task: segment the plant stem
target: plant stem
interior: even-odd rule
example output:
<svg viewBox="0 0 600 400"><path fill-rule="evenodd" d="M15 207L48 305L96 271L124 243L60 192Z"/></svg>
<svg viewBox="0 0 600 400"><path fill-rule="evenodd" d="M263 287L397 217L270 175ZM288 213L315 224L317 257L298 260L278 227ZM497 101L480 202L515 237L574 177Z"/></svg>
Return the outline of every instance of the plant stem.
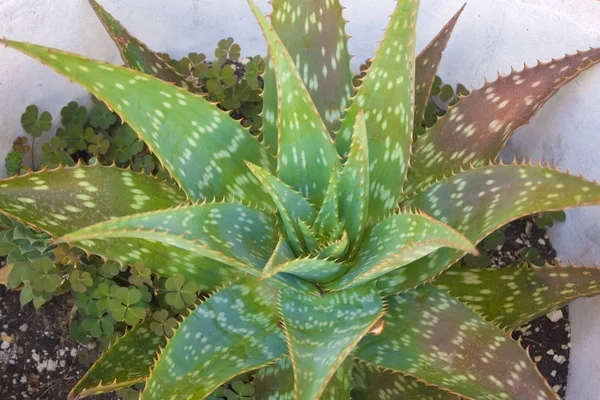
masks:
<svg viewBox="0 0 600 400"><path fill-rule="evenodd" d="M32 170L36 171L35 170L35 161L34 157L35 141L35 137L33 137L32 140L31 152L31 156Z"/></svg>

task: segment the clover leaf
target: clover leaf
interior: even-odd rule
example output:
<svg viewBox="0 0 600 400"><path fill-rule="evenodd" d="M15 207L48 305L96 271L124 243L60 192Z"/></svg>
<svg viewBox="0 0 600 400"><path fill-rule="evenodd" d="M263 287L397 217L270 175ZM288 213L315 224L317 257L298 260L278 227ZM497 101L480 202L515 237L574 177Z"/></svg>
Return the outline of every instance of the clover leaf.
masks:
<svg viewBox="0 0 600 400"><path fill-rule="evenodd" d="M46 143L42 145L43 160L40 167L46 166L50 168L55 168L62 164L66 166L74 166L75 164L73 160L69 154L65 150L67 143L57 135L50 140L50 143Z"/></svg>
<svg viewBox="0 0 600 400"><path fill-rule="evenodd" d="M66 142L67 151L70 155L78 151L84 150L88 147L88 143L95 134L94 130L91 128L84 129L83 125L80 124L76 125L68 125L63 128L59 128L56 133L57 136L61 138Z"/></svg>
<svg viewBox="0 0 600 400"><path fill-rule="evenodd" d="M182 275L175 275L165 281L165 288L170 292L165 295L165 301L170 305L176 309L182 309L187 305L192 305L196 302L199 289L198 285L193 281L185 283L185 277Z"/></svg>
<svg viewBox="0 0 600 400"><path fill-rule="evenodd" d="M29 105L26 109L25 113L23 113L21 119L21 123L25 131L30 134L34 137L40 137L43 133L51 130L52 126L52 117L50 113L46 111L40 115L38 107L34 105Z"/></svg>
<svg viewBox="0 0 600 400"><path fill-rule="evenodd" d="M128 279L129 283L136 286L141 286L145 283L150 284L152 283L151 278L151 273L150 269L144 267L143 263L135 263L130 267L130 271L131 275Z"/></svg>
<svg viewBox="0 0 600 400"><path fill-rule="evenodd" d="M136 172L143 172L150 175L155 168L154 158L151 154L147 154L142 156L136 156L132 165L132 170Z"/></svg>
<svg viewBox="0 0 600 400"><path fill-rule="evenodd" d="M70 274L69 281L73 290L81 293L86 291L89 286L90 288L93 284L93 280L90 273L86 271L81 271L76 269Z"/></svg>
<svg viewBox="0 0 600 400"><path fill-rule="evenodd" d="M85 330L89 331L92 336L96 338L100 337L104 334L110 334L114 332L114 328L115 322L111 315L107 314L102 310L98 308L94 305L92 305L88 316L83 320L81 325Z"/></svg>
<svg viewBox="0 0 600 400"><path fill-rule="evenodd" d="M72 102L68 103L68 105L62 108L60 113L62 118L61 119L63 126L72 125L84 125L88 120L88 113L87 109L83 106L79 106L78 102Z"/></svg>
<svg viewBox="0 0 600 400"><path fill-rule="evenodd" d="M228 59L234 61L239 59L240 55L241 49L239 45L234 43L234 39L230 37L229 38L220 40L214 53L217 58L219 63L224 63Z"/></svg>
<svg viewBox="0 0 600 400"><path fill-rule="evenodd" d="M113 292L111 288L111 298L108 307L111 316L117 321L123 321L130 325L136 325L146 316L146 308L144 303L142 301L142 292L136 288L119 287L114 290L114 297L112 296Z"/></svg>
<svg viewBox="0 0 600 400"><path fill-rule="evenodd" d="M111 143L106 155L110 161L117 161L123 163L129 161L132 157L143 149L143 144L133 130L128 125L124 125L116 131L115 137Z"/></svg>
<svg viewBox="0 0 600 400"><path fill-rule="evenodd" d="M35 291L40 292L52 293L61 285L62 277L58 274L53 261L50 257L35 259L30 266L24 273L24 280L32 285L31 286Z"/></svg>
<svg viewBox="0 0 600 400"><path fill-rule="evenodd" d="M105 103L100 102L95 104L90 113L90 123L93 127L103 129L107 129L116 122L117 118L113 112L109 110Z"/></svg>
<svg viewBox="0 0 600 400"><path fill-rule="evenodd" d="M254 386L250 383L248 383L238 380L231 382L231 389L227 388L224 389L224 395L227 400L235 400L250 399L254 395L255 391Z"/></svg>
<svg viewBox="0 0 600 400"><path fill-rule="evenodd" d="M29 142L28 141L28 137L24 136L18 136L13 143L12 149L17 152L24 154L30 151L31 147L25 143Z"/></svg>
<svg viewBox="0 0 600 400"><path fill-rule="evenodd" d="M153 320L150 324L150 328L156 335L160 336L164 336L171 337L177 327L177 322L175 318L169 317L169 312L166 310L157 310L152 315Z"/></svg>
<svg viewBox="0 0 600 400"><path fill-rule="evenodd" d="M236 82L236 78L234 69L230 66L222 66L219 64L213 64L210 68L206 75L208 79L207 83L206 81L207 90L213 94L218 95L222 93L226 87L233 86Z"/></svg>
<svg viewBox="0 0 600 400"><path fill-rule="evenodd" d="M110 147L110 141L105 138L102 134L97 134L93 136L88 140L89 144L87 150L89 154L95 157L99 155L105 155Z"/></svg>
<svg viewBox="0 0 600 400"><path fill-rule="evenodd" d="M259 56L254 56L246 65L244 74L245 80L249 87L253 90L260 90L260 82L259 78L265 71L265 62L263 58Z"/></svg>

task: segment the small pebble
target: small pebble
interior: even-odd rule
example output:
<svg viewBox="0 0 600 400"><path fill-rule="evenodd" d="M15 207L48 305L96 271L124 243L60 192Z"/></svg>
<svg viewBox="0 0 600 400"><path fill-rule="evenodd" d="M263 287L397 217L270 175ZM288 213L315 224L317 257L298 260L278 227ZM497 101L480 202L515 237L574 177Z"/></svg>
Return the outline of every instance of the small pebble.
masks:
<svg viewBox="0 0 600 400"><path fill-rule="evenodd" d="M28 328L28 324L26 323L25 323L23 324L19 327L20 332L21 331L22 332L26 332Z"/></svg>
<svg viewBox="0 0 600 400"><path fill-rule="evenodd" d="M566 360L566 357L562 355L554 355L553 360L559 364L563 364Z"/></svg>
<svg viewBox="0 0 600 400"><path fill-rule="evenodd" d="M545 240L541 238L539 240L538 238L538 243L543 246L547 245L546 244Z"/></svg>
<svg viewBox="0 0 600 400"><path fill-rule="evenodd" d="M556 322L563 318L563 315L562 310L559 309L559 310L552 311L547 314L546 315L547 318L553 322Z"/></svg>
<svg viewBox="0 0 600 400"><path fill-rule="evenodd" d="M6 350L10 347L10 343L6 341L2 341L2 343L0 345L0 349L5 350Z"/></svg>

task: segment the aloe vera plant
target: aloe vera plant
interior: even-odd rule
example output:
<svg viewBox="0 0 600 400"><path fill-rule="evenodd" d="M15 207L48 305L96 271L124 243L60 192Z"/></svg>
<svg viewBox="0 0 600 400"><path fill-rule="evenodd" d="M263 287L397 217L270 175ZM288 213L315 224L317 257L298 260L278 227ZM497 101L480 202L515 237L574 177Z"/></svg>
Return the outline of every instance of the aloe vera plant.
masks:
<svg viewBox="0 0 600 400"><path fill-rule="evenodd" d="M413 132L422 124L425 107L441 56L461 11L457 13L418 57L414 53L417 0L399 0L381 44L358 88L353 87L341 4L336 0L274 0L270 24L253 2L249 2L267 41L270 56L264 78L263 130L258 138L204 98L190 92L194 87L125 29L95 1L90 0L124 56L125 68L56 50L2 39L2 43L33 57L89 90L128 122L177 183L114 167L80 165L36 172L0 181L0 211L50 233L56 243L66 242L122 264L141 263L153 273L167 277L182 276L198 285L181 300L188 304L197 290L206 293L180 322L170 324L168 337L156 336L157 324L150 315L111 346L73 389L72 399L146 382L141 399L203 399L229 379L255 369L256 398L287 399L347 398L544 399L556 398L523 349L509 337L514 328L577 297L598 294L599 270L582 266L513 267L491 270L455 266L466 253L477 253L474 245L503 224L528 214L600 203L600 184L528 162L508 164L494 161L513 132L528 121L557 89L600 60L600 50L593 49L501 77L464 97L412 144ZM136 299L123 297L122 307L127 313Z"/></svg>

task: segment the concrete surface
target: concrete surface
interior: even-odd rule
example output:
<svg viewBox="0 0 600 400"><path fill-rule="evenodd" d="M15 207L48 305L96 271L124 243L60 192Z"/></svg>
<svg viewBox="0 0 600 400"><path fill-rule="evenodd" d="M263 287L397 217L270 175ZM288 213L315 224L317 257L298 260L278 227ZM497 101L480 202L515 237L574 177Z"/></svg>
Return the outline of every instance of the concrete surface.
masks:
<svg viewBox="0 0 600 400"><path fill-rule="evenodd" d="M494 79L497 71L508 74L511 65L520 70L525 62L531 65L538 59L545 61L591 46L600 47L600 1L591 0L471 0L462 16L441 66L441 76L450 83L460 82L466 85L481 86L484 78ZM106 8L152 48L179 57L190 51L211 52L219 39L232 35L241 45L245 55L262 54L265 50L263 39L244 0L120 0L101 0ZM547 160L591 178L600 179L599 149L600 143L600 65L565 88L546 105L530 125L520 130L511 142L509 150L520 157ZM117 63L118 53L85 0L1 0L0 5L0 36L52 46ZM1 49L0 54L0 96L3 106L0 110L0 160L4 159L14 138L22 133L19 118L27 105L34 103L58 117L60 108L69 100L87 98L81 89L37 63L11 50ZM573 350L571 354L571 373L568 389L568 400L596 400L600 398L600 299L579 300L571 308ZM567 222L553 229L552 239L563 261L594 263L600 261L600 208L588 208L569 212ZM345 17L352 21L348 26L351 53L357 54L352 64L355 71L364 60L372 55L394 5L394 0L341 0L347 7ZM417 44L420 50L462 4L464 0L421 0ZM266 0L258 0L264 11L269 10Z"/></svg>

